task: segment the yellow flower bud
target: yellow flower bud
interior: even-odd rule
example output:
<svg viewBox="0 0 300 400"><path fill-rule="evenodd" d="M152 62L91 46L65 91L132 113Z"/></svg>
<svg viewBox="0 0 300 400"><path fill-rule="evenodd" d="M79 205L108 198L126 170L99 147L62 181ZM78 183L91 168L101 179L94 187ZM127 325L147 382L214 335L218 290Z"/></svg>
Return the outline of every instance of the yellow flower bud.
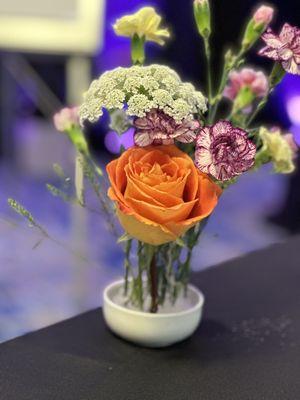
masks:
<svg viewBox="0 0 300 400"><path fill-rule="evenodd" d="M133 38L135 35L142 39L148 41L152 41L161 45L165 44L163 38L169 38L170 34L168 30L160 28L161 16L158 15L153 7L144 7L132 15L126 15L117 20L113 26L114 30L117 35L122 36Z"/></svg>

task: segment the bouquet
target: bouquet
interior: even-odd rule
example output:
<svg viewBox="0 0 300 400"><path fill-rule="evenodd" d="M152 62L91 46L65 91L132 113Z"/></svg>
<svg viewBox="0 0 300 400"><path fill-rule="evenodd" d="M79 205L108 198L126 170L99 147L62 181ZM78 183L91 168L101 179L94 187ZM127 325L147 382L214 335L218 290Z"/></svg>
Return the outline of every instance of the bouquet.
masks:
<svg viewBox="0 0 300 400"><path fill-rule="evenodd" d="M118 68L105 72L91 84L80 107L62 109L54 118L56 129L66 133L77 150L76 177L76 203L83 207L88 207L84 194L84 179L92 185L111 230L124 250L124 281L121 295L123 303L134 309L156 314L166 304L176 304L177 299L186 293L190 274L192 253L210 216L221 199L223 191L229 189L245 171L260 169L263 164L272 163L276 173L291 173L295 167L294 163L297 147L291 134L281 132L280 128L257 125L254 120L286 73L300 75L300 29L285 23L278 34L269 27L273 17L273 7L262 5L255 11L246 25L237 49L226 51L220 80L212 79L210 38L213 33L209 0L194 0L193 7L196 27L202 39L207 71L207 91L196 89L193 84L183 81L174 70L165 65L147 63L145 52L146 41L162 45L170 36L168 29L161 26L162 20L153 7L144 7L134 14L123 16L113 26L115 34L128 37L131 42L132 66ZM110 127L120 135L134 127L134 146L128 149L120 148L120 156L107 165L105 175L92 157L84 135L85 120L94 123L105 113L110 115ZM269 74L246 65L245 56L258 43L260 56L268 58L272 63ZM27 210L13 199L8 202L18 212L27 218L32 226L38 227L46 236L50 237ZM58 188L48 185L50 192L69 200L68 195ZM56 172L65 180L64 172L56 165ZM226 113L220 112L220 103L226 104ZM119 236L117 220L125 233ZM110 186L106 195L106 175Z"/></svg>

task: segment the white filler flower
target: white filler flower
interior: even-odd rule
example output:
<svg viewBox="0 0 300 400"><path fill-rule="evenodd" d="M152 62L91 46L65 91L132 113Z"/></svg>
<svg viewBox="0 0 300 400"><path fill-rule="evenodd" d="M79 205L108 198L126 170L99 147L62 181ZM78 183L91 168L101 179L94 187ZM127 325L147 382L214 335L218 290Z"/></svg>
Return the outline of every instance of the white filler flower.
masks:
<svg viewBox="0 0 300 400"><path fill-rule="evenodd" d="M149 66L134 66L127 68L120 67L102 74L98 79L93 81L89 89L84 95L84 101L80 108L79 114L81 122L88 120L95 123L103 114L103 109L110 111L117 109L125 109L126 114L130 116L143 117L152 109L158 109L170 116L178 123L185 119L191 119L194 114L203 114L206 110L206 99L200 91L196 91L193 85L189 83L183 83L177 73L173 70L166 66L153 64Z"/></svg>

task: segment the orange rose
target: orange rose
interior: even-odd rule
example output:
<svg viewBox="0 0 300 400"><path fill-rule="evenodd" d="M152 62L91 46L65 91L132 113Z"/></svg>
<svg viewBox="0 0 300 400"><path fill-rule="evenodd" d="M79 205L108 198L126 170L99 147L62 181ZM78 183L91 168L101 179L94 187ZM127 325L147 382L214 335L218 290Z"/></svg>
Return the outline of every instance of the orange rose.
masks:
<svg viewBox="0 0 300 400"><path fill-rule="evenodd" d="M141 241L154 245L158 245L175 240L198 222L209 215L216 206L221 190L208 176L198 170L189 156L173 145L167 146L151 146L143 148L133 147L124 152L120 157L107 165L107 171L111 185L108 192L110 199L117 202L117 214L121 224L128 234Z"/></svg>

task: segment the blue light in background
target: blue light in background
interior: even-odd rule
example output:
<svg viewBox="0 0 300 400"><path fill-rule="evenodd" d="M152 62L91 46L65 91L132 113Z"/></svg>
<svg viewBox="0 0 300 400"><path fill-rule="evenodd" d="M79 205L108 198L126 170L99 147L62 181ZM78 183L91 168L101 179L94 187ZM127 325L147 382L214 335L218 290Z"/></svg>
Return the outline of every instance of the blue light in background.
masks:
<svg viewBox="0 0 300 400"><path fill-rule="evenodd" d="M292 96L287 100L287 104L286 105L287 109L287 113L289 118L292 123L292 124L299 125L300 125L300 91L299 93Z"/></svg>
<svg viewBox="0 0 300 400"><path fill-rule="evenodd" d="M120 152L121 146L122 146L126 149L133 146L134 144L133 136L134 130L135 129L131 128L129 130L124 133L120 136L116 132L112 131L107 132L104 141L106 147L111 153L115 154L119 154Z"/></svg>
<svg viewBox="0 0 300 400"><path fill-rule="evenodd" d="M279 114L279 117L284 125L288 128L288 131L292 132L296 141L299 146L300 144L300 76L295 75L287 74L281 83L276 89L275 95L276 107Z"/></svg>

